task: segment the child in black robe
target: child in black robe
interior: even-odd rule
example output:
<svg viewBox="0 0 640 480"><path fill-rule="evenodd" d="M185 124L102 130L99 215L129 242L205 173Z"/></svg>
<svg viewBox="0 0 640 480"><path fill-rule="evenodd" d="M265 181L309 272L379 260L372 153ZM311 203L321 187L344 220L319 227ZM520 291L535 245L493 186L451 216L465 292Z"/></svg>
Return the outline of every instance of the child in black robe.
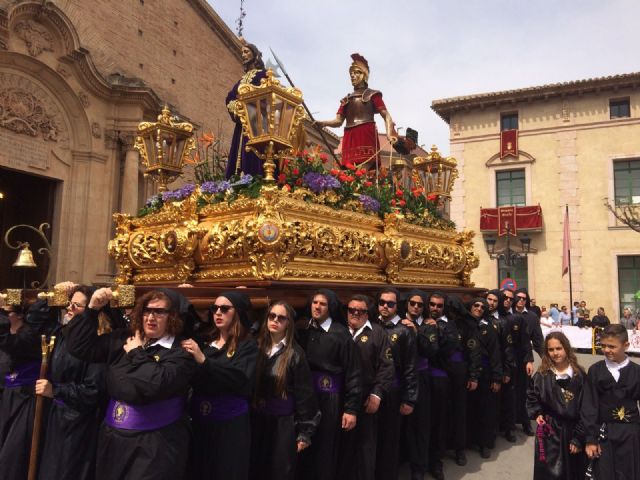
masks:
<svg viewBox="0 0 640 480"><path fill-rule="evenodd" d="M625 353L629 346L627 331L623 325L615 324L606 327L601 337L601 347L606 359L596 363L589 368L581 409L581 418L586 430L586 454L592 460L595 476L599 480L632 480L640 479L640 417L638 409L640 398L640 366L632 362ZM603 426L606 438L598 440L600 431Z"/></svg>
<svg viewBox="0 0 640 480"><path fill-rule="evenodd" d="M320 415L315 394L310 370L303 349L294 341L295 319L295 311L286 302L275 302L270 308L259 334L259 350L256 368L256 387L254 407L251 416L252 437L250 478L264 480L290 480L294 478L298 452L304 450L311 444L313 435L320 419Z"/></svg>
<svg viewBox="0 0 640 480"><path fill-rule="evenodd" d="M579 411L585 377L585 372L579 364L566 336L560 332L551 332L545 339L541 366L535 374L528 389L526 406L529 417L537 422L535 445L534 466L534 480L554 479L571 480L583 479L585 470L584 457L582 453L584 434L579 421Z"/></svg>

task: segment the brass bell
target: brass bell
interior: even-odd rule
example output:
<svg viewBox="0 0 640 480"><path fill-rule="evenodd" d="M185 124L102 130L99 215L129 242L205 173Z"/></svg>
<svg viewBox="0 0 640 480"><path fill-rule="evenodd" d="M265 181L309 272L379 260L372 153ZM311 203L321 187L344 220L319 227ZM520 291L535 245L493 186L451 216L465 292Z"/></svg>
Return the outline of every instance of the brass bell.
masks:
<svg viewBox="0 0 640 480"><path fill-rule="evenodd" d="M28 268L34 268L37 266L33 258L32 252L29 248L29 242L24 242L17 258L17 259L13 265L13 267Z"/></svg>

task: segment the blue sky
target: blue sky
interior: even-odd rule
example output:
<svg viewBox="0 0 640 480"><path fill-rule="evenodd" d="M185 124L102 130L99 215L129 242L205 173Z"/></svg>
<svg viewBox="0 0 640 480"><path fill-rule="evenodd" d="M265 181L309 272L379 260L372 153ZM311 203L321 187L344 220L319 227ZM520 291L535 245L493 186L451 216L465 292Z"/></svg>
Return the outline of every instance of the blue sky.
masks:
<svg viewBox="0 0 640 480"><path fill-rule="evenodd" d="M640 17L640 0L396 0L392 2L343 0L245 0L244 36L262 50L265 58L269 58L269 47L273 48L295 83L303 91L306 103L317 119L333 119L340 99L351 90L348 74L351 53L358 52L368 59L371 70L369 86L382 91L386 105L398 126L419 130L419 144L436 144L444 154L449 152L448 126L429 108L433 99L510 89L624 73L640 71L639 39L637 22ZM208 1L235 33L240 0Z"/></svg>

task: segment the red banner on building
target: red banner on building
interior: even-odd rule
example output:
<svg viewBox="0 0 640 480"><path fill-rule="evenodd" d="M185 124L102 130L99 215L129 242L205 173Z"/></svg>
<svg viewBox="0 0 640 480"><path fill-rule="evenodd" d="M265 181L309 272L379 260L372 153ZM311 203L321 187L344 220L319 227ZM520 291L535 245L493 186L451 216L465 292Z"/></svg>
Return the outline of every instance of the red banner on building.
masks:
<svg viewBox="0 0 640 480"><path fill-rule="evenodd" d="M510 155L514 156L518 156L518 130L516 129L501 131L500 138L500 159Z"/></svg>
<svg viewBox="0 0 640 480"><path fill-rule="evenodd" d="M481 208L480 217L480 230L486 232L496 232L501 236L506 234L506 222L509 222L510 226L509 230L512 235L516 235L518 231L541 231L543 226L541 208L538 204L537 206L519 206L515 207L511 206L496 208Z"/></svg>
<svg viewBox="0 0 640 480"><path fill-rule="evenodd" d="M516 206L498 207L498 236L503 236L509 234L513 236L517 236Z"/></svg>

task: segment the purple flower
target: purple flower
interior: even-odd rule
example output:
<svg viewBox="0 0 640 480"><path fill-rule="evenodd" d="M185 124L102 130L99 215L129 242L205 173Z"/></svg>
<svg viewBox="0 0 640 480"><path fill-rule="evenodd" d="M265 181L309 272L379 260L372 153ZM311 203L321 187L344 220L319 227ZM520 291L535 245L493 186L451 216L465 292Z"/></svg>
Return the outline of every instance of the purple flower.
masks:
<svg viewBox="0 0 640 480"><path fill-rule="evenodd" d="M232 184L230 185L236 187L237 186L248 185L253 179L252 175L248 174L243 174L240 179Z"/></svg>
<svg viewBox="0 0 640 480"><path fill-rule="evenodd" d="M176 190L162 192L162 200L166 202L169 201L180 201L188 197L193 193L195 189L195 185L191 184L188 184Z"/></svg>
<svg viewBox="0 0 640 480"><path fill-rule="evenodd" d="M332 176L327 174L323 174L315 172L308 172L304 174L303 179L306 184L313 192L317 194L327 190L331 190L339 188L342 184L336 178Z"/></svg>
<svg viewBox="0 0 640 480"><path fill-rule="evenodd" d="M230 182L225 180L223 181L209 181L202 183L200 187L202 192L206 194L213 194L222 193L228 190L231 186Z"/></svg>
<svg viewBox="0 0 640 480"><path fill-rule="evenodd" d="M380 208L380 202L373 197L366 195L362 194L358 197L365 211L378 212Z"/></svg>

